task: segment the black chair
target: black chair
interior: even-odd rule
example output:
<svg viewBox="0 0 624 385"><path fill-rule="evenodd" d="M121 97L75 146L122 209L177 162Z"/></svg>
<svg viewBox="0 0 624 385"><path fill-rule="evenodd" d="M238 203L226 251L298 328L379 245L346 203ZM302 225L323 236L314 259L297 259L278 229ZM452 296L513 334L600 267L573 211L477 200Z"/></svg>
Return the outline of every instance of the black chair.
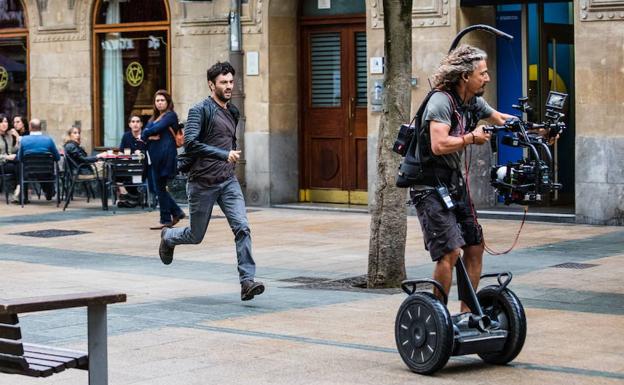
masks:
<svg viewBox="0 0 624 385"><path fill-rule="evenodd" d="M87 197L87 202L89 202L91 197L96 198L95 193L91 187L92 182L97 181L100 186L101 193L104 194L104 187L102 186L104 182L104 175L100 175L96 167L93 167L93 163L89 163L87 162L78 164L68 156L64 156L64 178L63 186L65 203L64 204L63 211L65 211L69 203L73 198L74 189L77 184L83 184L84 186ZM84 170L88 170L88 172L84 172Z"/></svg>
<svg viewBox="0 0 624 385"><path fill-rule="evenodd" d="M6 202L7 206L9 203L9 194L10 192L8 186L7 181L11 180L15 180L16 176L14 172L11 172L5 169L5 165L4 164L0 164L1 184L2 190L5 194Z"/></svg>
<svg viewBox="0 0 624 385"><path fill-rule="evenodd" d="M59 189L60 185L59 180L59 169L57 161L54 158L52 154L47 153L45 154L31 154L23 155L19 162L20 200L22 208L24 205L26 186L27 183L54 183L54 187L57 195L57 208L60 204L60 193Z"/></svg>
<svg viewBox="0 0 624 385"><path fill-rule="evenodd" d="M144 208L149 205L150 197L147 180L144 176L145 172L145 164L143 159L124 158L108 159L107 161L109 177L107 179L107 191L110 191L112 198L114 212L117 199L117 187L121 185L125 187L137 187L140 194L141 207Z"/></svg>

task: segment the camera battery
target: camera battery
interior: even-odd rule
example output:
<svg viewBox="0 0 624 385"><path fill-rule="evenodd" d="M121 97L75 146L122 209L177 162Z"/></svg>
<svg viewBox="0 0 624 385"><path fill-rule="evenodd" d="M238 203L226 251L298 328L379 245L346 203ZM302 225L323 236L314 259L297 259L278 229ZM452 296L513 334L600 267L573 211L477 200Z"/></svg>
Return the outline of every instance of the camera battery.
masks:
<svg viewBox="0 0 624 385"><path fill-rule="evenodd" d="M441 199L445 207L450 210L454 208L455 206L453 201L449 193L447 188L444 186L439 186L435 188L438 195Z"/></svg>

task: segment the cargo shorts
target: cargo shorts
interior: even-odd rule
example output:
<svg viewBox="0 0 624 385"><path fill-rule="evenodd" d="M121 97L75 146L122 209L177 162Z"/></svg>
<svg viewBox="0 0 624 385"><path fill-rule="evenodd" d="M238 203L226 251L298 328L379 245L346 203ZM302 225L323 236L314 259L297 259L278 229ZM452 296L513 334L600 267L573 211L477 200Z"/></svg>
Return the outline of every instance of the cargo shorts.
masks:
<svg viewBox="0 0 624 385"><path fill-rule="evenodd" d="M483 238L481 226L476 222L472 212L472 204L469 199L459 199L457 195L452 195L455 205L453 209L447 209L434 189L424 194L420 191L415 197L414 190L410 193L415 205L418 217L424 237L425 249L428 250L433 261L437 261L453 250L466 246L481 245Z"/></svg>

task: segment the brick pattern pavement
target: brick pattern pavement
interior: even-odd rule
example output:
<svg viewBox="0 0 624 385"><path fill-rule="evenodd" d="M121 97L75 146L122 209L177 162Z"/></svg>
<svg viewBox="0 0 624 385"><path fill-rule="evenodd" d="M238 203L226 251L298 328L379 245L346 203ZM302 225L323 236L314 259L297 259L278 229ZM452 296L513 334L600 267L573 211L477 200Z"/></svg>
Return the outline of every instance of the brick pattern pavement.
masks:
<svg viewBox="0 0 624 385"><path fill-rule="evenodd" d="M282 281L294 277L340 279L365 274L368 245L369 216L365 214L266 209L249 213L259 278L268 283L268 291L249 303L240 302L232 234L223 217L212 221L202 245L177 248L172 266L162 266L157 255L159 232L146 230L158 213L138 210L121 210L115 215L98 210L97 204L76 201L65 214L49 204L36 202L22 209L14 205L4 207L0 213L0 269L3 273L2 296L7 298L106 289L128 292L128 302L109 308L109 376L111 384L364 384L461 383L474 384L513 382L521 384L621 384L624 377L624 289L620 278L624 271L624 232L623 228L544 223L526 223L519 247L507 256L486 256L484 271L510 270L515 274L511 286L525 304L529 325L526 345L514 364L504 367L484 366L476 356L452 358L448 366L434 377L422 377L408 371L395 350L393 332L395 314L405 295L294 288L299 283ZM25 315L22 319L26 341L85 349L86 340L86 311L70 310ZM411 216L408 220L407 267L409 277L429 277L433 266L423 248L418 221ZM0 374L0 384L87 384L86 372L70 370L44 381ZM504 249L520 223L512 221L482 220L489 245ZM36 238L10 234L49 229L87 231L91 233L54 238ZM566 262L584 262L598 265L583 271L549 267ZM450 301L451 310L458 310L458 302Z"/></svg>

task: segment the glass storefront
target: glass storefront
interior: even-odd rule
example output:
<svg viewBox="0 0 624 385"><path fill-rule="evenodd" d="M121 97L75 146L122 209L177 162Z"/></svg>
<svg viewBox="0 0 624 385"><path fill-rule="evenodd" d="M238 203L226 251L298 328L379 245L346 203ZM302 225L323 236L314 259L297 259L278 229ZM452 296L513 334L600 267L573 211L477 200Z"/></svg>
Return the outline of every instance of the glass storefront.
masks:
<svg viewBox="0 0 624 385"><path fill-rule="evenodd" d="M152 112L152 99L155 92L159 89L167 89L167 39L166 32L160 31L130 32L100 34L98 42L101 60L100 71L101 86L100 91L102 112L100 121L104 130L103 146L114 146L118 145L126 127L125 123L131 114L138 114L147 120Z"/></svg>
<svg viewBox="0 0 624 385"><path fill-rule="evenodd" d="M27 94L28 96L27 83L27 56L26 37L2 38L0 34L0 111L8 116L23 115L27 115L28 111Z"/></svg>
<svg viewBox="0 0 624 385"><path fill-rule="evenodd" d="M20 115L28 116L28 47L27 31L25 27L24 13L21 0L5 0L0 2L0 112L10 116Z"/></svg>
<svg viewBox="0 0 624 385"><path fill-rule="evenodd" d="M5 29L26 28L24 17L24 13L22 5L21 0L0 0L0 29Z"/></svg>
<svg viewBox="0 0 624 385"><path fill-rule="evenodd" d="M169 69L168 70L169 35L167 13L164 2L156 2L152 0L131 0L122 2L118 0L100 1L96 16L95 35L97 44L96 55L98 87L97 98L95 102L96 116L95 144L100 146L117 147L127 127L128 118L132 115L140 115L145 124L153 112L152 101L154 93L160 89L168 89Z"/></svg>

